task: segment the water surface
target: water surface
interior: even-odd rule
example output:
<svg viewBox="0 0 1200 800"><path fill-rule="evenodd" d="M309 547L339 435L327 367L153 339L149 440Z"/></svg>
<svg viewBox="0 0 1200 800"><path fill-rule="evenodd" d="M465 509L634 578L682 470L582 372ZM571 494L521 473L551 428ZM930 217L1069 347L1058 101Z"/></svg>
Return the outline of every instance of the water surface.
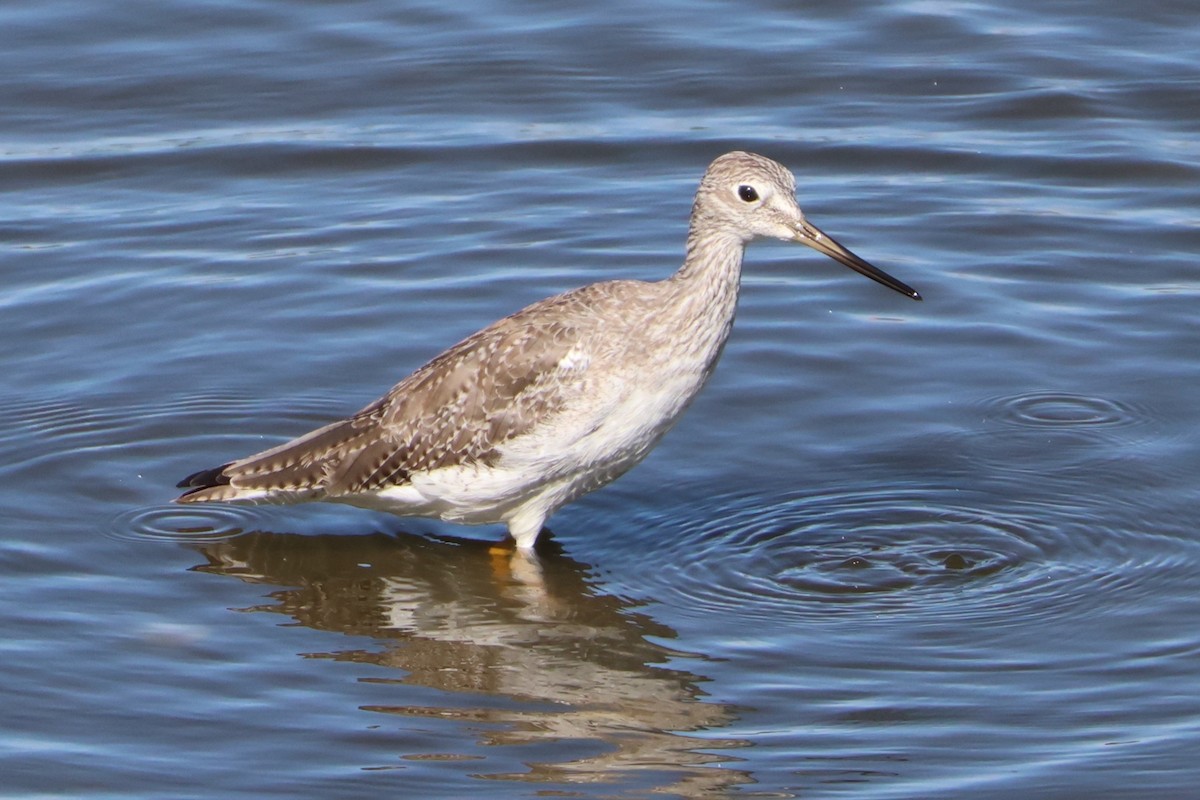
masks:
<svg viewBox="0 0 1200 800"><path fill-rule="evenodd" d="M3 478L0 797L567 797L1178 798L1194 793L1200 717L1200 564L1196 370L1200 235L1200 15L1188 4L815 3L612 4L574 11L547 4L49 2L0 10L0 271L0 474ZM713 381L675 431L636 471L554 516L552 545L537 569L492 554L501 533L337 508L171 507L180 476L279 442L363 406L443 347L532 300L597 279L662 277L678 266L694 184L712 157L738 147L768 154L796 170L802 206L817 224L925 295L917 305L801 248L765 243L749 251L737 327Z"/></svg>

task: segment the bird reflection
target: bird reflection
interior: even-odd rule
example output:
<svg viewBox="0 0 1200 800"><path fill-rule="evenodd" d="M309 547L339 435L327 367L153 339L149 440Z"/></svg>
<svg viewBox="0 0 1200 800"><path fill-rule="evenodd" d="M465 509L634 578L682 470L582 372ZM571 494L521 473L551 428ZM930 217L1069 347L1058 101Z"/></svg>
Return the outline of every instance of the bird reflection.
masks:
<svg viewBox="0 0 1200 800"><path fill-rule="evenodd" d="M735 760L705 752L745 746L743 741L688 734L723 727L734 719L731 707L703 700L702 677L666 664L670 659L687 656L648 639L673 639L676 632L636 610L633 602L601 593L589 576L589 567L562 554L551 539L533 560L470 539L382 534L347 536L255 532L198 547L208 562L193 569L280 587L270 595L273 602L251 610L283 614L315 629L372 637L387 646L328 655L403 670L396 683L479 696L476 708L464 708L461 697L450 698L445 707L406 704L363 706L366 710L399 717L496 723L483 745L531 745L550 758L524 758L530 772L483 777L542 782L592 783L615 781L635 770L663 781L657 790L697 796L750 781L745 772L711 765ZM580 741L601 742L601 754L578 757Z"/></svg>

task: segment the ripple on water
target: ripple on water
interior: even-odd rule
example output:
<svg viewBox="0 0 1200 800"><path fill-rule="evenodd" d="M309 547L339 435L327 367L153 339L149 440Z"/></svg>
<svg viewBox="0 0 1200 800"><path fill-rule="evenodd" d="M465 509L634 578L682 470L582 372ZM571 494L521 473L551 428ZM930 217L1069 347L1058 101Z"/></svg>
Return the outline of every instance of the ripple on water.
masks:
<svg viewBox="0 0 1200 800"><path fill-rule="evenodd" d="M147 541L167 541L179 543L199 543L219 541L237 536L247 530L261 526L260 517L253 506L207 504L202 506L165 504L129 509L113 518L108 528L109 536L119 539Z"/></svg>
<svg viewBox="0 0 1200 800"><path fill-rule="evenodd" d="M7 423L0 431L0 454L4 455L2 469L12 469L33 462L108 449L125 451L131 446L168 439L185 447L193 436L231 435L231 431L254 425L258 429L269 424L279 429L302 433L315 424L337 418L345 412L344 401L338 409L333 398L319 395L291 398L283 404L278 399L229 394L198 394L156 402L122 403L103 398L66 401L55 398L0 398L0 415ZM204 433L196 435L197 421L203 421Z"/></svg>
<svg viewBox="0 0 1200 800"><path fill-rule="evenodd" d="M252 507L222 506L136 505L173 498L177 493L175 482L187 472L268 446L269 442L256 434L267 425L284 435L302 433L341 414L332 398L317 395L292 399L283 405L268 398L225 394L200 394L154 402L121 403L106 397L66 401L50 397L0 398L0 417L8 423L0 431L0 476L23 473L31 488L20 495L30 514L56 510L63 492L69 489L77 502L97 503L90 513L106 515L114 502L124 510L112 518L107 531L116 538L186 541L208 541L232 536L254 526L258 516Z"/></svg>
<svg viewBox="0 0 1200 800"><path fill-rule="evenodd" d="M990 486L993 492L1013 497L1045 497L1038 518L1049 525L1059 513L1058 506L1074 507L1080 497L1091 496L1093 503L1113 502L1099 487L1112 487L1111 492L1129 484L1131 475L1153 463L1153 453L1162 448L1169 450L1178 434L1167 434L1162 416L1146 406L1100 397L1062 392L1041 391L987 398L974 403L974 412L964 416L963 425L953 430L932 433L916 443L921 452L917 457L953 485ZM1081 514L1103 516L1091 510Z"/></svg>
<svg viewBox="0 0 1200 800"><path fill-rule="evenodd" d="M1105 398L1062 392L1043 391L989 398L982 403L985 418L1008 425L1025 428L1057 428L1086 429L1135 427L1146 423L1152 419L1148 411L1133 405Z"/></svg>
<svg viewBox="0 0 1200 800"><path fill-rule="evenodd" d="M1150 536L1132 522L1147 511L1113 499L1108 506L1078 504L1069 494L1014 497L1006 492L960 491L953 488L913 486L887 491L864 487L814 494L796 493L779 496L717 497L689 510L686 532L647 532L646 549L666 548L655 555L639 547L639 555L670 568L647 578L654 584L651 594L695 614L719 613L727 618L826 620L834 609L863 616L898 609L932 612L948 622L988 618L991 624L1028 624L1043 616L1134 597L1146 591L1164 571L1184 568L1197 559L1176 521L1165 520L1162 534Z"/></svg>

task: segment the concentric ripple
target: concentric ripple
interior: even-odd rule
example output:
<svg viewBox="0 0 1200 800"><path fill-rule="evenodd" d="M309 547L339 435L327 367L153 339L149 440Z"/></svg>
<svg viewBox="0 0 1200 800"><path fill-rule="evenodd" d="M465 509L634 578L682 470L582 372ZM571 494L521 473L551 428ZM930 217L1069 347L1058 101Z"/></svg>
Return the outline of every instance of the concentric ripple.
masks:
<svg viewBox="0 0 1200 800"><path fill-rule="evenodd" d="M726 618L824 620L834 611L868 616L899 610L931 612L947 620L989 619L993 624L1026 624L1039 616L1113 601L1114 590L1131 596L1147 589L1148 582L1195 561L1195 548L1176 521L1163 517L1164 533L1148 536L1132 522L1147 511L1113 499L1108 507L1082 505L1069 494L1015 497L1003 491L961 491L953 488L911 486L891 491L851 487L824 493L717 497L687 511L687 527L660 515L659 520L675 529L668 533L649 532L638 550L639 557L670 567L647 578L651 595L693 614L717 613Z"/></svg>
<svg viewBox="0 0 1200 800"><path fill-rule="evenodd" d="M1172 438L1178 438L1157 412L1147 406L1107 398L1062 392L1040 391L982 399L958 429L921 441L943 464L942 474L956 481L976 484L986 481L996 489L1024 495L1060 492L1072 497L1083 494L1093 495L1096 485L1126 485L1131 472L1153 460L1155 449L1170 448ZM1046 518L1051 519L1055 513L1052 508Z"/></svg>
<svg viewBox="0 0 1200 800"><path fill-rule="evenodd" d="M63 400L53 397L0 398L0 417L9 423L0 429L0 476L27 481L29 488L21 494L29 513L46 518L75 515L87 503L90 519L108 519L115 509L120 512L107 528L117 538L160 539L203 541L228 537L247 528L255 513L252 508L228 506L185 507L159 504L177 495L176 482L189 472L263 447L272 441L250 433L271 425L282 436L301 433L344 412L344 404L320 395L296 398L283 405L266 398L232 395L199 394L154 402L123 403L110 397L85 397Z"/></svg>
<svg viewBox="0 0 1200 800"><path fill-rule="evenodd" d="M881 494L850 491L828 495L782 497L766 504L743 502L702 522L694 532L702 546L684 553L679 564L690 579L679 585L689 591L689 600L714 609L735 605L743 612L760 605L770 616L828 614L828 605L850 602L867 595L873 607L912 602L915 595L953 592L971 581L991 577L998 580L1020 580L1017 575L1001 578L1002 573L1018 573L1046 557L1032 532L1037 522L1027 514L989 515L910 491Z"/></svg>
<svg viewBox="0 0 1200 800"><path fill-rule="evenodd" d="M1104 428L1137 426L1147 421L1148 415L1144 410L1128 404L1105 398L1062 392L1044 391L990 398L984 402L985 417L1009 425L1031 428Z"/></svg>
<svg viewBox="0 0 1200 800"><path fill-rule="evenodd" d="M221 420L231 420L242 425L263 424L256 420L268 420L281 427L293 420L297 434L318 421L333 419L347 408L333 411L335 399L318 395L290 399L284 407L272 399L239 395L197 394L155 403L124 404L94 397L68 401L57 398L0 398L0 417L8 423L0 432L0 453L4 456L0 471L17 469L67 456L78 461L80 453L92 453L106 449L125 450L134 445L170 438L177 441L182 440L184 427L194 429L196 419L214 419L208 435L227 434L232 424L217 427Z"/></svg>
<svg viewBox="0 0 1200 800"><path fill-rule="evenodd" d="M108 534L117 539L167 541L185 543L198 543L218 541L231 538L259 526L255 507L209 504L204 506L178 505L157 505L131 509L116 516L109 525Z"/></svg>

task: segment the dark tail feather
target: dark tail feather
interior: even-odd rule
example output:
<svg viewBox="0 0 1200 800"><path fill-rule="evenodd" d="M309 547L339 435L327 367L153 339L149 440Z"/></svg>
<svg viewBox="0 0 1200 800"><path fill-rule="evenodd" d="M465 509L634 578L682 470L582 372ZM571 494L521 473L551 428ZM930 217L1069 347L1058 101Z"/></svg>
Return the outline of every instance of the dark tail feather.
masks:
<svg viewBox="0 0 1200 800"><path fill-rule="evenodd" d="M299 438L262 452L209 469L199 471L183 479L177 486L187 490L175 500L182 503L247 501L258 503L269 502L286 503L320 499L327 494L327 477L341 459L354 456L373 435L374 429L355 418L330 424Z"/></svg>
<svg viewBox="0 0 1200 800"><path fill-rule="evenodd" d="M229 462L220 466L196 472L186 477L175 485L178 488L190 489L181 496L184 497L209 488L230 484L230 478L224 471L234 463Z"/></svg>

